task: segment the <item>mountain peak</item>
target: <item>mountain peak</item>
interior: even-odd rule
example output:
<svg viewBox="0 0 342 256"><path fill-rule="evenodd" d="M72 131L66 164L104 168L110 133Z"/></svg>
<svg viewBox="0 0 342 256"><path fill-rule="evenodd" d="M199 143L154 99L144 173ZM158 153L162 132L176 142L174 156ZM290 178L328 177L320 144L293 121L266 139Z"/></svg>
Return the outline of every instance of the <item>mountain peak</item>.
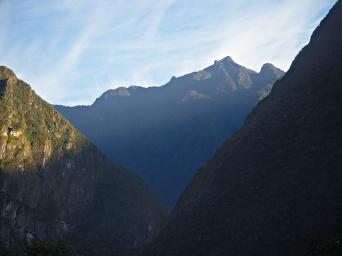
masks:
<svg viewBox="0 0 342 256"><path fill-rule="evenodd" d="M231 58L233 57L227 56L225 57L224 58L220 60L216 60L215 59L214 64L225 63L235 63L233 59Z"/></svg>
<svg viewBox="0 0 342 256"><path fill-rule="evenodd" d="M176 76L172 76L170 80L170 82L173 82L177 80L177 77Z"/></svg>
<svg viewBox="0 0 342 256"><path fill-rule="evenodd" d="M104 92L100 98L107 99L105 98L109 98L115 96L130 96L130 92L128 88L124 87L119 87L115 89L106 90L108 91Z"/></svg>
<svg viewBox="0 0 342 256"><path fill-rule="evenodd" d="M261 68L260 73L264 72L273 71L279 71L280 69L275 66L271 63L265 63Z"/></svg>
<svg viewBox="0 0 342 256"><path fill-rule="evenodd" d="M0 66L0 95L3 96L5 92L5 91L9 84L14 84L17 82L17 78L14 72L10 69L4 66Z"/></svg>
<svg viewBox="0 0 342 256"><path fill-rule="evenodd" d="M281 77L283 76L285 72L278 68L273 65L274 64L269 63L265 63L261 68L259 74L263 76L272 76L277 75L275 76Z"/></svg>
<svg viewBox="0 0 342 256"><path fill-rule="evenodd" d="M267 63L263 64L263 65L261 69L261 71L265 69L267 70L268 69L278 69L271 63Z"/></svg>
<svg viewBox="0 0 342 256"><path fill-rule="evenodd" d="M8 79L14 77L16 78L16 76L12 70L5 66L0 66L0 79Z"/></svg>
<svg viewBox="0 0 342 256"><path fill-rule="evenodd" d="M117 87L119 88L111 89L110 89L106 91L99 97L95 100L94 104L98 104L96 103L107 101L107 100L115 97L119 97L119 98L123 97L127 97L131 96L130 88L131 90L132 88L133 87L126 88L128 87Z"/></svg>

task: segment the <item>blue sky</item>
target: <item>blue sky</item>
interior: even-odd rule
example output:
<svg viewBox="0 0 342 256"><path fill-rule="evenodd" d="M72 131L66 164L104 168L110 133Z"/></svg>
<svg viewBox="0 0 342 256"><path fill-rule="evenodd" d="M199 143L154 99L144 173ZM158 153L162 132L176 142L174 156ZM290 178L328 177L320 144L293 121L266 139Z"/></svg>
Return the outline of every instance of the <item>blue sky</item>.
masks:
<svg viewBox="0 0 342 256"><path fill-rule="evenodd" d="M312 32L336 1L332 0L155 0L0 0L0 65L5 65L13 69L20 78L30 83L37 93L51 103L69 105L90 104L107 89L130 85L155 86L165 84L173 75L177 76L201 69L226 56L230 56L238 63L258 71L263 63L270 62L286 71L297 53L308 41Z"/></svg>

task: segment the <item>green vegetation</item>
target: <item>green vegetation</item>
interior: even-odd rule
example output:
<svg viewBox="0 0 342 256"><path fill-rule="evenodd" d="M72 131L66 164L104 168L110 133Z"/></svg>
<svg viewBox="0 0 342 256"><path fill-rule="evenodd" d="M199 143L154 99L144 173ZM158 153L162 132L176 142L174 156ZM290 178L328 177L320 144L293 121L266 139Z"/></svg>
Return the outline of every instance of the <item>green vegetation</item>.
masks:
<svg viewBox="0 0 342 256"><path fill-rule="evenodd" d="M0 222L0 241L7 246L0 248L0 255L12 256L51 255L72 255L72 251L68 245L58 240L34 241L25 244L19 241L31 235L37 240L52 239L67 239L81 256L104 255L133 255L133 252L140 250L161 225L164 217L164 210L157 200L150 192L141 179L132 173L121 168L113 166L97 148L86 140L70 123L51 106L43 100L24 82L16 78L12 71L0 65L0 86L3 90L0 99L0 207L1 211Z"/></svg>
<svg viewBox="0 0 342 256"><path fill-rule="evenodd" d="M0 147L4 149L0 156L2 163L1 168L8 170L15 170L18 164L28 169L38 169L42 168L47 160L59 159L66 152L82 148L79 146L87 144L85 138L77 132L64 117L63 117L48 103L40 99L30 87L24 82L16 78L14 75L5 71L0 75L0 79L3 89L0 101L0 129L1 133L0 140Z"/></svg>

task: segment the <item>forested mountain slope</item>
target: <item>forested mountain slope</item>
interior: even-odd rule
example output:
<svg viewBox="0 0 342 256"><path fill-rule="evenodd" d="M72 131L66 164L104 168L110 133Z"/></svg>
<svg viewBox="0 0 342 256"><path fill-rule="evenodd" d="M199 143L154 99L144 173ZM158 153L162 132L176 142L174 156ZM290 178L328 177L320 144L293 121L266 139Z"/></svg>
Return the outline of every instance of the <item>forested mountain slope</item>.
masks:
<svg viewBox="0 0 342 256"><path fill-rule="evenodd" d="M107 158L50 105L37 96L30 86L18 79L12 71L5 67L0 67L0 231L0 244L7 246L15 245L22 239L37 239L42 240L56 238L70 241L82 255L135 255L155 233L162 223L164 216L164 209L148 189L142 180L133 173L120 167L113 166Z"/></svg>
<svg viewBox="0 0 342 256"><path fill-rule="evenodd" d="M145 251L145 256L230 255L341 255L342 217L342 32L342 2L338 1L330 12L313 34L310 42L298 55L286 75L275 84L270 95L256 106L241 129L223 145L210 161L199 170L179 200L165 228L155 241ZM330 248L323 248L327 243ZM333 241L332 245L325 241Z"/></svg>

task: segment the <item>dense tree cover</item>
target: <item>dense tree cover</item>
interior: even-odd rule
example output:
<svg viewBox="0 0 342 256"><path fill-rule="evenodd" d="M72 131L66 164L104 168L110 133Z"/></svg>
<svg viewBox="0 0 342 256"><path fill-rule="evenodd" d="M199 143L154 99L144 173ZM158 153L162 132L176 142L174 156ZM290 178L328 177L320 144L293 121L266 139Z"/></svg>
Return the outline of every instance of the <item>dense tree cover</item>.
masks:
<svg viewBox="0 0 342 256"><path fill-rule="evenodd" d="M115 166L91 143L80 133L52 106L40 98L25 82L21 80L8 68L0 66L0 237L0 241L15 246L16 241L28 237L33 237L38 240L45 240L50 238L67 239L81 255L111 255L115 252L120 255L131 255L138 252L151 239L163 222L165 210L140 177L123 167ZM31 249L58 248L59 244L36 242Z"/></svg>

